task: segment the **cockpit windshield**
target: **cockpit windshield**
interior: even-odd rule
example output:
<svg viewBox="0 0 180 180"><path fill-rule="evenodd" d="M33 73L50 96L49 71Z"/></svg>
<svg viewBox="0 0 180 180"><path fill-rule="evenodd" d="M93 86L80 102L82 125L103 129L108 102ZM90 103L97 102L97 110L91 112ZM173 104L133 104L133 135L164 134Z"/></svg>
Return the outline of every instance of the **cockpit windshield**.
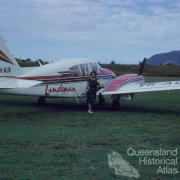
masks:
<svg viewBox="0 0 180 180"><path fill-rule="evenodd" d="M92 71L94 71L98 72L98 67L96 63L91 63L92 69Z"/></svg>

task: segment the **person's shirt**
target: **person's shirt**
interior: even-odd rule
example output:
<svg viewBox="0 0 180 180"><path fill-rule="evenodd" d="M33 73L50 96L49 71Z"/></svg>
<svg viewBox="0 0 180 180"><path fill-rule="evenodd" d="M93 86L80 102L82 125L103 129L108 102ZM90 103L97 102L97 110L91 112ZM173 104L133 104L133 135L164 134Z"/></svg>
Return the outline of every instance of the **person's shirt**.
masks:
<svg viewBox="0 0 180 180"><path fill-rule="evenodd" d="M100 86L100 85L97 78L92 78L88 80L88 86L90 87L87 89L91 91L92 90L96 91L98 89L96 88Z"/></svg>

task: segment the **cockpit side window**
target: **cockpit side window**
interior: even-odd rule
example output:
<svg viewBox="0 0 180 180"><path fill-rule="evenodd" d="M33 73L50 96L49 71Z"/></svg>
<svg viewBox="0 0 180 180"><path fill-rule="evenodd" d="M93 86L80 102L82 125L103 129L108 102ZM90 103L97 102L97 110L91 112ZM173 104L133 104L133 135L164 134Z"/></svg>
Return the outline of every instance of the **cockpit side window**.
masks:
<svg viewBox="0 0 180 180"><path fill-rule="evenodd" d="M86 75L86 72L85 65L83 64L78 65L80 66L81 74L81 75L85 76L83 75Z"/></svg>
<svg viewBox="0 0 180 180"><path fill-rule="evenodd" d="M92 71L96 71L98 74L99 70L99 65L98 67L97 63L91 63L89 64L91 73Z"/></svg>
<svg viewBox="0 0 180 180"><path fill-rule="evenodd" d="M98 67L96 63L93 63L93 70L97 72L98 71Z"/></svg>

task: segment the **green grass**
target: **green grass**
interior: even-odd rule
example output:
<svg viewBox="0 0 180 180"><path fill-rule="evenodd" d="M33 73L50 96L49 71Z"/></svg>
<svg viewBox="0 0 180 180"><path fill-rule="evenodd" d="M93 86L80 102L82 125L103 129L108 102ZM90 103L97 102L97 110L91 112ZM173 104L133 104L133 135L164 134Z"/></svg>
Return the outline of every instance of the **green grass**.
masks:
<svg viewBox="0 0 180 180"><path fill-rule="evenodd" d="M157 166L145 166L139 165L137 157L129 157L126 150L130 147L137 149L157 149L162 148L167 149L180 148L180 91L172 91L170 92L157 92L136 94L133 101L129 102L122 101L122 107L121 111L110 111L110 97L107 101L107 104L104 110L99 110L96 106L96 111L93 115L86 112L86 104L82 98L81 104L76 104L75 99L48 99L48 105L45 107L37 107L35 103L36 97L3 96L0 97L0 179L94 179L108 179L129 179L124 177L115 175L114 170L108 167L107 155L113 151L118 152L138 170L142 179L179 179L179 175L156 175ZM148 81L169 80L174 80L178 78L157 78L147 78Z"/></svg>

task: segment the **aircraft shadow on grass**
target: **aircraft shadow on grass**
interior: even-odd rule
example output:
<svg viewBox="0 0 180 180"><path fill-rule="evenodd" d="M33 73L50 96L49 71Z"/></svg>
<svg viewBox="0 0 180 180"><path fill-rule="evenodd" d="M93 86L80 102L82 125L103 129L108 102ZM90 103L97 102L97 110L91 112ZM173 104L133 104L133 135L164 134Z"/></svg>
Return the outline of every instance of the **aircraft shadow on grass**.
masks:
<svg viewBox="0 0 180 180"><path fill-rule="evenodd" d="M76 104L78 103L73 102L73 103L61 101L57 102L47 102L47 104L43 106L37 106L37 104L33 101L23 101L11 100L1 99L0 102L0 107L3 106L8 106L8 108L12 107L26 107L31 108L29 107L36 108L41 108L52 109L60 111L82 111L82 112L87 110L87 105L84 103ZM148 113L163 114L172 115L172 114L176 115L180 115L180 109L160 107L155 107L157 106L152 107L141 105L122 105L120 109L116 110L112 109L110 104L107 104L102 108L99 107L98 104L95 104L94 107L95 111L100 112L110 112L119 113L123 112L132 113Z"/></svg>

